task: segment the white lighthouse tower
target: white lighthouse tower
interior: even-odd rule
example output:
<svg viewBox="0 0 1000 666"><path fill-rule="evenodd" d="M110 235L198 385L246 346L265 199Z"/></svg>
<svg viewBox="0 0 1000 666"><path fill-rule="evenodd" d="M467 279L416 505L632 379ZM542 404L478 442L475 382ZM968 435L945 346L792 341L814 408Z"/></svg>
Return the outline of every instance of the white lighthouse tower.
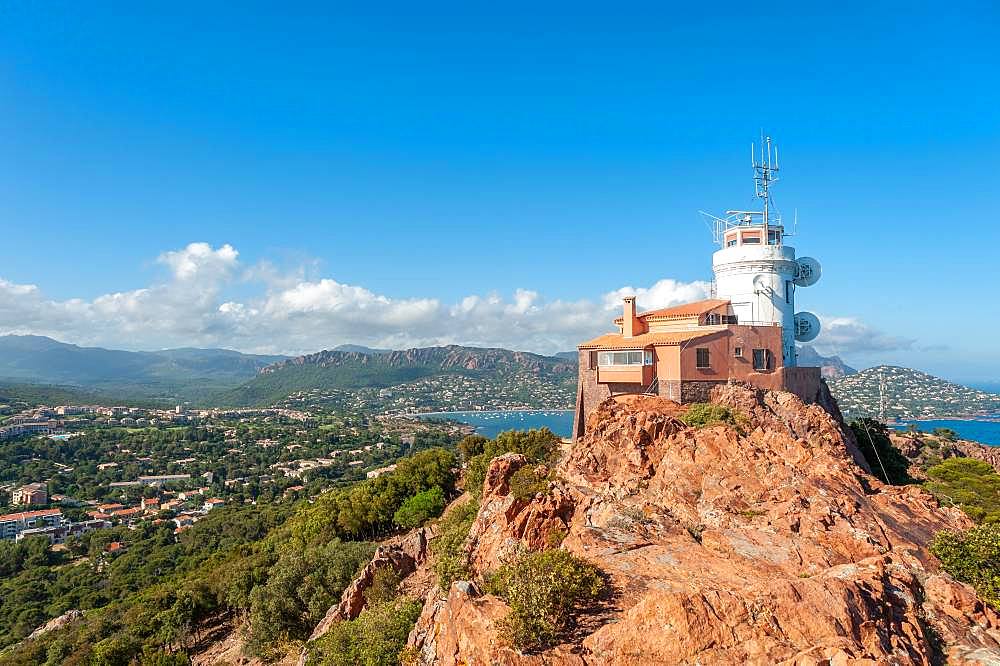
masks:
<svg viewBox="0 0 1000 666"><path fill-rule="evenodd" d="M785 228L770 199L770 186L776 182L779 169L777 146L773 146L770 137L762 137L759 159L757 148L751 147L756 196L761 202L761 210L728 210L723 218L713 216L716 242L722 247L712 255L716 297L730 300L739 324L782 327L783 366L788 367L796 366L795 341L808 342L817 336L820 326L818 318L810 312L795 313L795 292L797 288L813 285L820 277L820 263L811 257L796 258L794 248L784 244Z"/></svg>

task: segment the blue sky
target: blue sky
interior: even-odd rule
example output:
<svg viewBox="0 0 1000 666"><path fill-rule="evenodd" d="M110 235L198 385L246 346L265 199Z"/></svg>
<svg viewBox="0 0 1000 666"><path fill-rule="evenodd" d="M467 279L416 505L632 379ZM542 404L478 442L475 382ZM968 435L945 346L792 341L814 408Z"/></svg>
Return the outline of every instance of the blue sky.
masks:
<svg viewBox="0 0 1000 666"><path fill-rule="evenodd" d="M396 346L460 341L556 352L608 327L608 311L623 287L640 293L640 305L654 306L690 296L710 274L711 239L698 213L750 205L749 144L764 127L781 144L783 180L775 189L776 204L789 217L798 210L797 250L823 261L822 282L798 294L799 308L817 311L829 325L820 346L862 366L891 361L967 382L1000 380L1000 352L990 339L1000 323L995 300L1000 274L992 247L1000 244L1000 225L990 220L1000 208L1000 10L986 3L834 5L810 9L802 3L688 5L491 3L350 5L343 3L197 3L9 3L0 3L0 225L4 246L0 272L0 332L41 333L72 342L129 348L193 345L298 353L350 342Z"/></svg>

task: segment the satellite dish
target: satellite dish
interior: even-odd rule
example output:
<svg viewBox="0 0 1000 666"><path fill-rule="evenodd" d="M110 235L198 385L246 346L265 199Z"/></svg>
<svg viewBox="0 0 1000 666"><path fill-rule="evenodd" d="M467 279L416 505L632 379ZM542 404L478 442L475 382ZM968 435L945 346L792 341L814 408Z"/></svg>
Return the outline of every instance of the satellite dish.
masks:
<svg viewBox="0 0 1000 666"><path fill-rule="evenodd" d="M801 287L807 287L816 283L819 279L821 275L821 265L815 258L809 257L802 257L797 260L798 268L794 284Z"/></svg>
<svg viewBox="0 0 1000 666"><path fill-rule="evenodd" d="M800 312L794 314L794 326L795 340L799 342L809 342L813 340L818 336L821 327L820 322L817 316L810 312Z"/></svg>
<svg viewBox="0 0 1000 666"><path fill-rule="evenodd" d="M766 293L769 291L770 287L766 276L761 274L757 274L753 279L753 285L755 293Z"/></svg>

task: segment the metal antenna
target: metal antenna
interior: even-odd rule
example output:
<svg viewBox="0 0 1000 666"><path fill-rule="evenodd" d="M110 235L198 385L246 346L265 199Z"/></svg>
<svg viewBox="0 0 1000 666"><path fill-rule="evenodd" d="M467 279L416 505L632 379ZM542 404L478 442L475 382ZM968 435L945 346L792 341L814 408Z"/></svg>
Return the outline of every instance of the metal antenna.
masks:
<svg viewBox="0 0 1000 666"><path fill-rule="evenodd" d="M772 224L782 230L776 235L785 236L781 216L775 207L770 195L770 187L779 180L777 174L780 169L778 146L761 129L759 153L755 142L751 142L751 165L753 172L755 198L762 200L762 210L726 210L724 218L699 211L705 219L706 224L713 230L715 242L721 246L725 243L725 233L729 228L762 225L764 234L762 243L771 245L771 232L769 228ZM781 244L780 236L774 243Z"/></svg>
<svg viewBox="0 0 1000 666"><path fill-rule="evenodd" d="M887 423L886 418L886 385L885 381L884 370L880 368L879 375L879 420L883 423Z"/></svg>

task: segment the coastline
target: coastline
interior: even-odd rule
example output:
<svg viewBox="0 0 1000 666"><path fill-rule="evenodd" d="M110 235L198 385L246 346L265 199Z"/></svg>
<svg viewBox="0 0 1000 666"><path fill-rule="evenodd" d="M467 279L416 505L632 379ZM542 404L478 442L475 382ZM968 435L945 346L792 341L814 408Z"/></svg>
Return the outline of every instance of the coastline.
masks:
<svg viewBox="0 0 1000 666"><path fill-rule="evenodd" d="M552 412L572 412L574 408L518 408L514 409L494 409L472 410L459 410L410 413L401 415L407 417L438 416L444 416L458 414L479 414L496 413L500 412L505 413L529 413Z"/></svg>

